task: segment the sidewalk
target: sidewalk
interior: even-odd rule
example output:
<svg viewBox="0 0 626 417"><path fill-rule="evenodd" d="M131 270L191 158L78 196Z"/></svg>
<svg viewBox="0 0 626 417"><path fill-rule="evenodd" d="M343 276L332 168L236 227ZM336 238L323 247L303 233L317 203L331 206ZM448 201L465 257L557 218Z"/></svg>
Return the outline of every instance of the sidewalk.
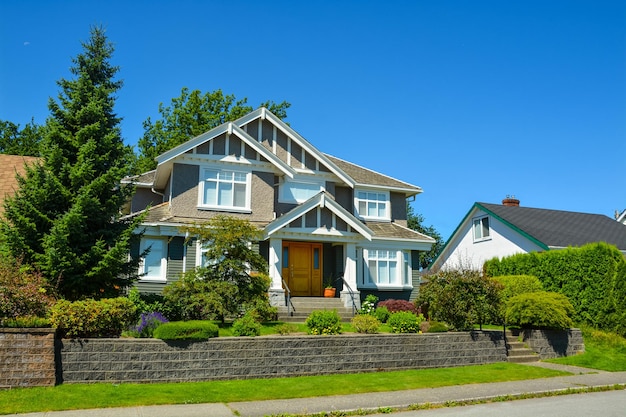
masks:
<svg viewBox="0 0 626 417"><path fill-rule="evenodd" d="M206 404L151 406L36 413L10 415L14 417L95 417L208 417L260 417L284 413L299 414L326 412L341 410L346 411L361 409L377 409L381 407L405 408L412 404L439 403L495 398L505 396L517 396L534 393L556 392L571 389L612 386L617 384L626 386L626 372L617 372L613 373L561 365L540 362L527 365L568 371L575 375L569 376L499 383L473 384L438 388L324 397L246 402Z"/></svg>

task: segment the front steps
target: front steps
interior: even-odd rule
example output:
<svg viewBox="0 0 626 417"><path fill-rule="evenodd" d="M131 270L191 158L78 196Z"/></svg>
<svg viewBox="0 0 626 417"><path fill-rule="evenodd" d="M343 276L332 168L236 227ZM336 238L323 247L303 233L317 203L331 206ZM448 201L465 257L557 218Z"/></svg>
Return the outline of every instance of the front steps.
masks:
<svg viewBox="0 0 626 417"><path fill-rule="evenodd" d="M292 297L291 300L293 307L291 310L291 316L288 312L287 306L278 306L278 320L285 322L297 322L301 323L305 322L307 317L314 311L321 310L337 310L343 322L348 322L354 317L353 310L344 306L343 301L339 298L315 297Z"/></svg>
<svg viewBox="0 0 626 417"><path fill-rule="evenodd" d="M532 350L523 342L518 339L518 334L514 334L511 330L506 330L505 335L507 354L507 360L511 363L522 363L537 362L540 360L540 356Z"/></svg>

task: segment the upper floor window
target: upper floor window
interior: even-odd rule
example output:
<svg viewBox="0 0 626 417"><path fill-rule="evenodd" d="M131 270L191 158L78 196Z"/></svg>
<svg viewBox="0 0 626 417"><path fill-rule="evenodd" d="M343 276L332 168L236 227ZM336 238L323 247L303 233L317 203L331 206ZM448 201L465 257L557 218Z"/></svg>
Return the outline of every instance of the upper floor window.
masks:
<svg viewBox="0 0 626 417"><path fill-rule="evenodd" d="M490 237L489 218L485 216L485 217L478 218L473 220L473 231L474 241L484 240Z"/></svg>
<svg viewBox="0 0 626 417"><path fill-rule="evenodd" d="M200 206L212 208L242 210L250 208L250 173L226 170L204 168L206 169L201 170L202 174L200 185Z"/></svg>
<svg viewBox="0 0 626 417"><path fill-rule="evenodd" d="M359 217L367 219L379 219L390 220L389 208L390 210L389 194L383 192L357 191L355 194L355 206Z"/></svg>
<svg viewBox="0 0 626 417"><path fill-rule="evenodd" d="M280 187L279 201L286 203L302 203L319 193L323 188L322 184L317 183L287 181L285 181Z"/></svg>
<svg viewBox="0 0 626 417"><path fill-rule="evenodd" d="M142 238L140 248L142 253L148 250L148 252L141 260L139 273L142 280L166 280L166 265L167 243L165 239L159 238Z"/></svg>

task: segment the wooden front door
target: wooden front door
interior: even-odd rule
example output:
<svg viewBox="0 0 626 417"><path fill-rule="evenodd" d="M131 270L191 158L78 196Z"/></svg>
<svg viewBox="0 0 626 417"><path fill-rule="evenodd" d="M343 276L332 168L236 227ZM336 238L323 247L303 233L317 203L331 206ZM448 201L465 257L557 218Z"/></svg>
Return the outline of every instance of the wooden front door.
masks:
<svg viewBox="0 0 626 417"><path fill-rule="evenodd" d="M292 296L322 296L322 245L317 243L295 242L283 242L282 276L286 281Z"/></svg>

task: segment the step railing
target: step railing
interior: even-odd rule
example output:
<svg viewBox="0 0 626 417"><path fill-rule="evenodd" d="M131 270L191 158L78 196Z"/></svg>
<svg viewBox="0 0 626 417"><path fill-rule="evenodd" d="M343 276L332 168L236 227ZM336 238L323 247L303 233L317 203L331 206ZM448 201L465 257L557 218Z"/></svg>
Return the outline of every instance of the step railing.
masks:
<svg viewBox="0 0 626 417"><path fill-rule="evenodd" d="M336 282L342 281L344 288L347 288L349 294L351 299L352 305L352 312L355 316L358 310L355 300L355 295L356 295L348 283L344 278L342 275L341 277L337 278Z"/></svg>
<svg viewBox="0 0 626 417"><path fill-rule="evenodd" d="M291 292L287 284L283 278L282 281L283 287L285 290L285 304L287 307L287 312L289 316L292 316L296 309L291 300Z"/></svg>

